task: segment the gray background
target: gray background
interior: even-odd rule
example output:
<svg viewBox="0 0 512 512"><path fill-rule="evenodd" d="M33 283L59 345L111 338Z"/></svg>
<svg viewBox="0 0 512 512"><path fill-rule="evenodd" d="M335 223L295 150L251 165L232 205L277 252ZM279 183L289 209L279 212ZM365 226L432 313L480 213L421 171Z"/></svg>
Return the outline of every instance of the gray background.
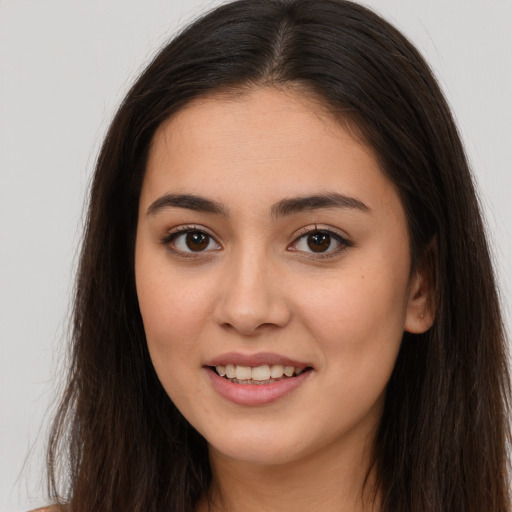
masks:
<svg viewBox="0 0 512 512"><path fill-rule="evenodd" d="M0 0L0 511L18 511L42 504L42 457L48 412L53 406L59 385L59 367L63 358L76 253L80 237L84 198L99 144L114 111L131 81L164 41L181 26L217 2L190 0ZM390 19L416 43L433 67L454 110L475 172L491 235L509 331L512 324L506 303L512 302L512 165L512 0L373 0L365 2Z"/></svg>

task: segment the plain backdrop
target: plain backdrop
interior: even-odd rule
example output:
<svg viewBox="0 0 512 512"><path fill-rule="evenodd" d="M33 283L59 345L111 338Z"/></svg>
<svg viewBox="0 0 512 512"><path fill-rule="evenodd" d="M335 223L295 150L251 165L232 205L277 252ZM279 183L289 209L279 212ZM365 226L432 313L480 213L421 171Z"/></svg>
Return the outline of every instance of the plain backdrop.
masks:
<svg viewBox="0 0 512 512"><path fill-rule="evenodd" d="M64 354L71 292L86 192L101 139L115 110L127 88L158 48L179 28L218 2L193 0L0 0L0 512L22 511L43 503L43 450L49 410L53 407L59 383L59 362ZM429 60L453 108L475 173L490 232L509 333L512 322L507 303L512 304L512 53L512 0L369 0L364 2L383 14L409 36Z"/></svg>

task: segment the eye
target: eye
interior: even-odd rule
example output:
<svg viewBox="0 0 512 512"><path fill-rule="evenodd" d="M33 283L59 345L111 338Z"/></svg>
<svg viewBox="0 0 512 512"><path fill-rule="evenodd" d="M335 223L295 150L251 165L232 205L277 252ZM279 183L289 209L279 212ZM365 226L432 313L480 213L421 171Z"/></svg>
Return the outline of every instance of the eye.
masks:
<svg viewBox="0 0 512 512"><path fill-rule="evenodd" d="M199 229L192 227L185 228L179 228L168 235L162 240L163 244L168 246L171 251L177 253L198 253L222 249L221 247L211 235Z"/></svg>
<svg viewBox="0 0 512 512"><path fill-rule="evenodd" d="M324 257L336 254L342 250L352 245L349 241L339 234L329 230L316 228L307 231L298 237L288 249L292 251L300 251L312 255L324 256Z"/></svg>

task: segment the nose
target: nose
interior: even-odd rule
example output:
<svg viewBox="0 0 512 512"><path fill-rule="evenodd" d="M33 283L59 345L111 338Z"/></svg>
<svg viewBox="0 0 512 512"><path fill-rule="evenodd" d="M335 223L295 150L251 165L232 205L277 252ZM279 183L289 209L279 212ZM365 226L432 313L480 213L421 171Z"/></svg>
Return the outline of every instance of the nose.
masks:
<svg viewBox="0 0 512 512"><path fill-rule="evenodd" d="M215 321L224 328L234 330L246 336L254 336L273 328L282 328L290 321L291 313L282 274L263 250L259 255L252 251L247 251L246 255L241 255L229 263L221 279L220 295L215 307Z"/></svg>

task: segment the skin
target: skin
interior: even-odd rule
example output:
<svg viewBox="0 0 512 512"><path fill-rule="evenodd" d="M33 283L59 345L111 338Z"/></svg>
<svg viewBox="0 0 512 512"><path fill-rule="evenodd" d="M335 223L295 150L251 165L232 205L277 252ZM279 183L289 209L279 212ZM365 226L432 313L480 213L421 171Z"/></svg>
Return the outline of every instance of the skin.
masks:
<svg viewBox="0 0 512 512"><path fill-rule="evenodd" d="M350 136L318 103L298 91L258 87L236 96L217 95L194 101L162 125L155 133L141 193L135 256L137 291L151 358L161 383L182 413L208 441L213 475L210 510L346 511L375 510L362 492L372 439L381 415L385 388L393 368L404 330L421 333L431 327L432 315L428 308L429 287L425 275L411 269L407 219L393 184L383 175L371 150ZM271 352L307 363L312 369L299 387L276 401L258 406L237 405L215 392L204 366L211 359L227 352L248 354ZM366 207L330 206L276 214L274 206L284 199L336 193L355 199ZM194 194L223 205L221 212L198 211L190 206L150 206L166 194ZM304 231L331 230L330 244L324 252L313 252ZM204 250L186 245L186 235L168 235L180 229L200 230L209 236ZM208 510L205 499L197 510Z"/></svg>

